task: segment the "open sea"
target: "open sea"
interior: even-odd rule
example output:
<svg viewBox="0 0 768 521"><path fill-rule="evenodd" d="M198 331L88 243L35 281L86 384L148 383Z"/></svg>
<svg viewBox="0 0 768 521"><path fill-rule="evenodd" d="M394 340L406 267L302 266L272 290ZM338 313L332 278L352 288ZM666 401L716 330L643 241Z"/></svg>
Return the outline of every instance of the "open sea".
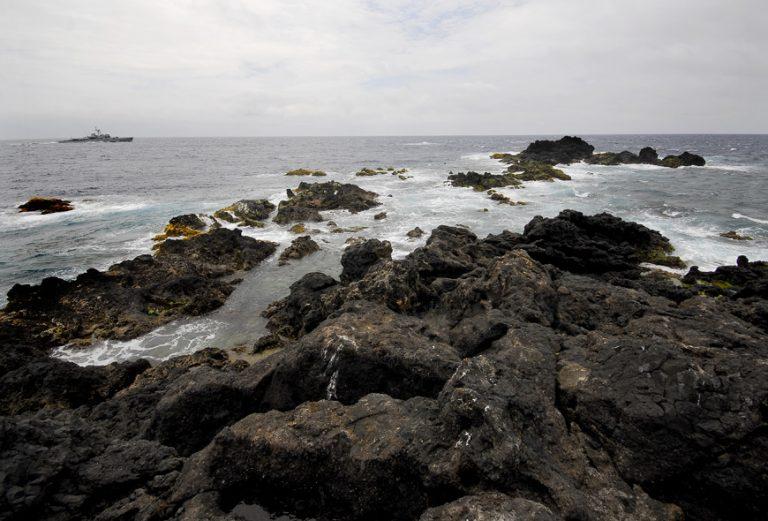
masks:
<svg viewBox="0 0 768 521"><path fill-rule="evenodd" d="M644 145L656 148L661 156L689 151L705 156L708 166L673 169L646 165L600 166L581 164L561 167L573 181L530 182L520 189L498 189L513 199L528 202L525 206L499 205L471 189L450 187L445 181L449 171L501 172L505 166L488 157L493 152L519 152L535 139L561 136L500 136L228 138L137 138L131 143L58 144L53 140L0 141L0 306L13 283L36 283L51 274L70 279L91 266L102 270L114 262L151 252L152 239L174 215L213 211L242 198L268 198L276 204L301 180L351 182L380 194L381 207L354 215L343 211L323 212L340 226L368 226L355 234L329 234L325 223L309 224L322 251L286 266L277 266L277 255L250 272L222 308L206 316L179 320L128 342L103 341L85 349L60 348L56 354L81 364L100 364L140 357L158 360L212 346L227 348L250 343L266 332L261 312L269 303L286 295L290 284L307 272L320 271L338 277L345 240L352 235L390 240L396 257L402 257L425 242L430 230L440 224L464 224L480 236L505 230L520 231L534 215L553 216L566 207L592 214L605 211L656 229L668 237L686 263L708 269L731 263L742 253L752 260L768 259L768 135L604 135L583 137L599 151L639 151ZM50 215L20 214L15 207L35 195L59 197L73 201L75 211ZM276 241L285 248L295 236L286 227L270 223L263 229L243 229L246 235ZM395 176L354 177L360 167L405 167L412 178L402 181ZM321 169L330 174L323 178L288 178L282 173L298 167ZM742 242L719 237L719 233L734 230L755 240ZM427 232L421 240L409 240L405 233L417 225ZM376 222L372 215L385 210L388 218Z"/></svg>

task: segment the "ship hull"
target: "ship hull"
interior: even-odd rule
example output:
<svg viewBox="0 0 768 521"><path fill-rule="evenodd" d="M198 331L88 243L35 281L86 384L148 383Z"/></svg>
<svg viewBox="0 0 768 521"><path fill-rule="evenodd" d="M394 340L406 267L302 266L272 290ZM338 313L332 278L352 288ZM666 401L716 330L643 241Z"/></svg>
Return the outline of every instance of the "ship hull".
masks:
<svg viewBox="0 0 768 521"><path fill-rule="evenodd" d="M59 143L76 143L99 142L132 142L134 137L115 137L113 138L102 138L98 139L84 138L79 138L64 140L59 141Z"/></svg>

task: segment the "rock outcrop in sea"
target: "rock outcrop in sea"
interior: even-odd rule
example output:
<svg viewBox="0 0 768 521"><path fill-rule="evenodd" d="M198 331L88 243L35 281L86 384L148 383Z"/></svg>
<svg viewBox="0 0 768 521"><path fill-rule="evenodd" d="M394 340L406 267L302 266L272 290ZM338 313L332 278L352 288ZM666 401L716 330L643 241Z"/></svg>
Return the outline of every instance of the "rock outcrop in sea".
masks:
<svg viewBox="0 0 768 521"><path fill-rule="evenodd" d="M19 206L18 208L20 212L39 212L42 214L65 212L74 210L74 207L71 203L71 201L63 200L58 198L44 197L32 197L25 203Z"/></svg>
<svg viewBox="0 0 768 521"><path fill-rule="evenodd" d="M16 288L0 320L0 519L235 520L248 510L288 513L303 518L349 520L525 519L610 521L760 519L768 507L768 270L765 263L739 258L736 265L705 273L693 267L683 279L652 269L648 263L669 263L671 244L660 233L607 214L590 216L567 210L554 218L535 218L522 233L504 232L481 239L462 227L438 226L424 245L401 260L393 260L391 244L373 239L354 243L343 253L341 278L311 272L292 284L289 295L271 305L266 312L270 334L255 345L272 353L250 363L212 348L151 366L143 360L84 368L46 355L46 347L91 328L115 328L122 317L96 313L96 305L77 316L82 329L68 325L66 312L90 295L109 311L112 293L130 310L158 292L141 283L150 267L157 278L197 290L186 294L187 304L210 302L208 285L259 261L271 247L225 229L162 243L157 253L72 282L49 280L40 286ZM48 329L63 324L65 333L53 337ZM168 281L171 266L186 275Z"/></svg>
<svg viewBox="0 0 768 521"><path fill-rule="evenodd" d="M378 194L363 189L353 184L344 184L333 181L321 183L309 183L303 182L295 189L287 191L288 199L279 202L277 213L273 221L279 224L286 224L294 222L319 222L323 220L319 212L325 210L345 209L354 214L381 205L376 199Z"/></svg>

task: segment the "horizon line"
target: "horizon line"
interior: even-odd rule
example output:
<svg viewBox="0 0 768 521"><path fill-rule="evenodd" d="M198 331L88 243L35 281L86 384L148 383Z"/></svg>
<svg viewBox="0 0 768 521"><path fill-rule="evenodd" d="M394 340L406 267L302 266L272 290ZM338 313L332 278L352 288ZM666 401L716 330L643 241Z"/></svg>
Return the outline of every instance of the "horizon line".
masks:
<svg viewBox="0 0 768 521"><path fill-rule="evenodd" d="M509 137L592 136L768 136L768 132L661 132L657 133L651 132L600 132L596 133L563 132L559 133L472 133L464 134L458 133L442 134L325 134L245 135L148 135L116 136L120 137L130 137L142 139L222 139L241 138L245 139L268 138L279 138L283 139L298 138L375 138L398 137ZM59 136L57 137L1 137L0 141L37 140L46 140L69 139L68 137Z"/></svg>

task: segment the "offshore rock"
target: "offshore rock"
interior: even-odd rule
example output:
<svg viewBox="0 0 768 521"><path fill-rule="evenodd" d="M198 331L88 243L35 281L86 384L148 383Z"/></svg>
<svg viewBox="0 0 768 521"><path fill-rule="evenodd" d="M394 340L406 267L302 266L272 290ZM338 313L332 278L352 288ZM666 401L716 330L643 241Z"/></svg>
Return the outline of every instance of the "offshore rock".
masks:
<svg viewBox="0 0 768 521"><path fill-rule="evenodd" d="M568 164L585 159L591 156L595 148L579 137L566 136L556 141L546 140L538 140L530 144L519 156L523 160L544 162L552 165L561 164Z"/></svg>
<svg viewBox="0 0 768 521"><path fill-rule="evenodd" d="M42 214L46 214L71 211L74 210L74 206L68 201L56 198L42 197L34 197L18 207L20 212L39 212Z"/></svg>
<svg viewBox="0 0 768 521"><path fill-rule="evenodd" d="M285 224L298 221L312 221L317 222L323 219L318 211L342 209L357 213L382 204L376 201L378 194L363 189L353 184L343 184L333 181L322 183L310 183L302 182L297 189L288 191L288 199L280 202L274 221L279 224Z"/></svg>
<svg viewBox="0 0 768 521"><path fill-rule="evenodd" d="M226 207L216 211L214 217L228 222L243 225L258 227L263 227L262 221L268 218L271 213L275 208L274 204L264 198L257 200L240 200Z"/></svg>

